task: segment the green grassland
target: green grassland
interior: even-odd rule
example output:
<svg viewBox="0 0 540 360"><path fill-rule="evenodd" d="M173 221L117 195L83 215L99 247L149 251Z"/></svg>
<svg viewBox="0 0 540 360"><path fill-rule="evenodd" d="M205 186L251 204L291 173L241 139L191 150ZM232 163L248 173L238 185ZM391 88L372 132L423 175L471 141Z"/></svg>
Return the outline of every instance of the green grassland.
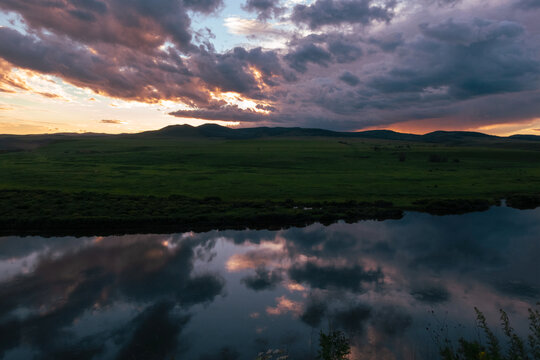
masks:
<svg viewBox="0 0 540 360"><path fill-rule="evenodd" d="M8 232L23 228L61 226L62 221L77 227L77 221L92 224L107 222L107 226L123 221L132 225L155 221L156 226L181 222L187 228L189 223L226 226L227 221L237 226L249 226L255 216L265 224L294 218L294 223L326 219L330 221L339 218L396 217L396 210L437 210L446 205L449 213L457 203L457 213L471 206L485 208L503 198L535 198L540 192L540 142L515 141L475 142L463 144L410 142L395 140L327 137L275 137L252 139L235 139L162 136L156 134L69 138L52 141L31 150L0 152L0 224Z"/></svg>

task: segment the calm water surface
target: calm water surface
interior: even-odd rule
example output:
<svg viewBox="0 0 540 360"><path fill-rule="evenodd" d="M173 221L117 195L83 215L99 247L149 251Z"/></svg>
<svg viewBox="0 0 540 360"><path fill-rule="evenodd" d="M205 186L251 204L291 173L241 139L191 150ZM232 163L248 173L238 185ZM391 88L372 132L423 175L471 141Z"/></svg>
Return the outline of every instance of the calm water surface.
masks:
<svg viewBox="0 0 540 360"><path fill-rule="evenodd" d="M259 351L270 349L287 349L291 359L310 359L316 356L318 331L329 327L340 328L352 337L353 359L431 359L438 353L434 336L441 334L452 338L458 334L474 336L474 305L483 310L491 323L498 326L498 308L505 308L518 331L526 330L527 309L540 299L540 210L522 211L502 207L481 213L440 217L409 212L403 219L382 222L366 221L353 224L315 225L278 231L220 231L163 235L136 235L78 238L0 237L0 359L254 359Z"/></svg>

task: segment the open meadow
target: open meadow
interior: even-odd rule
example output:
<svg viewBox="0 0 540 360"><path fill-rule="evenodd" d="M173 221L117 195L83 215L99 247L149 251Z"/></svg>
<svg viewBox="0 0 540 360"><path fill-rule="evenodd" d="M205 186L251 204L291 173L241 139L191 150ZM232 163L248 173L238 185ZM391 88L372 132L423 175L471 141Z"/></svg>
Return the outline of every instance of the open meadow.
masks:
<svg viewBox="0 0 540 360"><path fill-rule="evenodd" d="M249 225L253 216L295 216L300 221L320 220L321 216L334 220L341 218L395 217L396 211L411 210L437 212L437 204L443 202L443 211L448 213L484 209L500 200L518 195L530 202L540 191L540 142L499 138L466 138L425 141L410 141L355 137L319 136L269 136L261 138L226 138L149 132L133 135L70 137L52 140L26 151L5 151L0 156L1 218L85 220L107 217L107 222L148 219L188 220L192 223L205 222L219 224L222 217L234 216L232 223ZM372 209L385 209L384 214Z"/></svg>

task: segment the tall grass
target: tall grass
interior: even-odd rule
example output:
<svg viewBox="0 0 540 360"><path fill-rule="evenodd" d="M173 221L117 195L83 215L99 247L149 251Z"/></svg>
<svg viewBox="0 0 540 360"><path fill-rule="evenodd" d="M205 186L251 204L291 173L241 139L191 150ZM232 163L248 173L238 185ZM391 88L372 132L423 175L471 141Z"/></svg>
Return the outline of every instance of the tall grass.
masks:
<svg viewBox="0 0 540 360"><path fill-rule="evenodd" d="M510 320L506 312L502 309L499 310L500 314L500 325L506 339L505 344L497 337L488 324L484 315L479 309L475 307L477 325L479 329L484 336L484 340L473 340L460 338L455 345L449 341L445 341L443 346L440 347L440 354L443 360L540 360L540 309L528 309L529 315L529 332L526 340L517 335L514 329L510 324Z"/></svg>

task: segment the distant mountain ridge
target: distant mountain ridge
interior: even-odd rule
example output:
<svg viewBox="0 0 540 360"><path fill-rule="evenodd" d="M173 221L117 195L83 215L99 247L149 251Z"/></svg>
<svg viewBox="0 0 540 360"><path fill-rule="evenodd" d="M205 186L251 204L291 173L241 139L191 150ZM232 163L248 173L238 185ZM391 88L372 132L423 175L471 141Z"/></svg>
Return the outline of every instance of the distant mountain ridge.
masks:
<svg viewBox="0 0 540 360"><path fill-rule="evenodd" d="M196 127L189 125L170 125L158 130L148 131L134 134L64 133L29 135L0 135L0 153L8 151L21 151L33 149L54 141L98 137L143 137L192 138L217 138L234 140L279 137L289 138L300 137L355 138L431 143L439 143L459 145L465 144L512 143L521 143L540 142L540 136L534 135L514 135L507 137L500 137L477 132L459 131L436 131L422 135L396 132L391 130L373 130L354 132L342 132L315 128L283 127L230 128L214 124L204 124Z"/></svg>
<svg viewBox="0 0 540 360"><path fill-rule="evenodd" d="M508 137L511 139L515 139L533 141L540 141L540 136L535 135L531 135L517 134L516 135L512 135Z"/></svg>
<svg viewBox="0 0 540 360"><path fill-rule="evenodd" d="M168 126L159 130L141 133L141 135L181 137L200 137L234 139L251 139L271 137L320 137L355 138L427 142L450 142L454 143L465 142L473 140L494 140L507 138L490 135L478 132L460 131L436 131L422 135L396 132L391 130L373 130L354 132L343 132L313 128L287 127L267 127L239 128L235 129L213 124L205 124L197 127L186 125L174 125ZM540 136L532 135L514 135L508 138L508 139L540 141Z"/></svg>

